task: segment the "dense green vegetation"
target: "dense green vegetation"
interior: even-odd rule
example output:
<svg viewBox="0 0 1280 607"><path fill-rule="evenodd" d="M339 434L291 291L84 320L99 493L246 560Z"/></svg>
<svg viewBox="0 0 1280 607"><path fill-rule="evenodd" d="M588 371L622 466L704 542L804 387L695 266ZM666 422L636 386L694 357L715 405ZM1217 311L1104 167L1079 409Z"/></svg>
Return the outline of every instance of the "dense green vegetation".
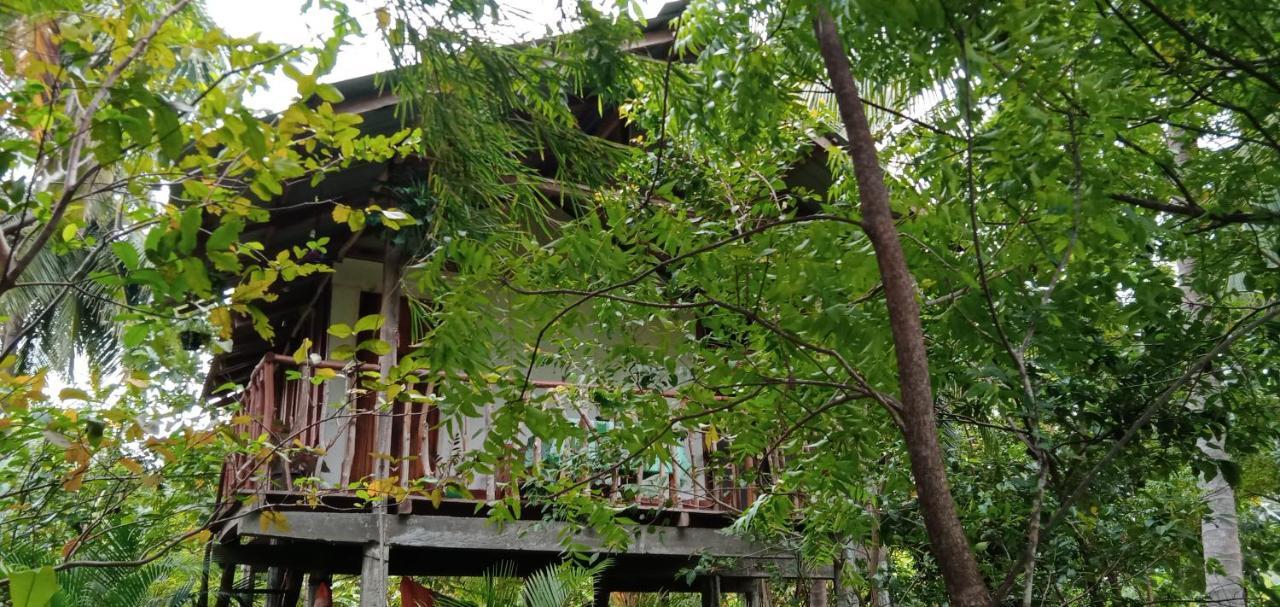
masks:
<svg viewBox="0 0 1280 607"><path fill-rule="evenodd" d="M671 62L625 51L643 23L630 7L565 6L572 32L498 43L491 33L514 19L500 3L397 0L373 7L378 31L361 32L344 3L321 3L337 13L332 37L314 48L290 48L224 35L190 2L8 2L4 5L0 127L0 571L9 601L24 607L99 601L138 606L153 596L181 603L196 594L222 457L278 448L230 429L233 414L198 401L203 361L226 345L234 318L249 318L265 338L276 329L259 308L283 283L328 269L307 253L335 246L321 239L277 252L240 238L246 224L269 220L275 199L291 181L316 182L354 162L427 157L420 179L376 210L359 201L317 201L317 212L380 235L405 259L405 284L430 330L371 387L386 401L411 397L423 374L444 371L442 416L469 416L496 392L506 400L467 472L492 473L501 461L549 511L625 545L632 530L591 484L599 470L666 458L695 429L739 463L756 462L758 495L732 528L842 570L832 601L901 605L1066 604L1262 603L1280 598L1280 423L1277 376L1280 300L1280 9L1269 1L925 2L693 2L676 22ZM391 81L407 121L396 135L362 136L358 117L333 111L342 94L322 80L348 37L381 36L404 75ZM605 440L559 413L558 395L529 391L529 374L541 364L566 369L613 426ZM633 145L604 144L583 134L569 106L584 97L620 109ZM557 466L510 456L526 429L547 443L601 443L590 462L567 458ZM245 110L244 98L277 70L295 81L300 99L272 119ZM531 158L555 158L555 180L576 186L573 198L549 195ZM495 519L516 515L517 493L492 508ZM392 492L375 477L358 487L366 497ZM214 339L194 352L182 337L203 331ZM775 601L801 601L802 592L776 592Z"/></svg>

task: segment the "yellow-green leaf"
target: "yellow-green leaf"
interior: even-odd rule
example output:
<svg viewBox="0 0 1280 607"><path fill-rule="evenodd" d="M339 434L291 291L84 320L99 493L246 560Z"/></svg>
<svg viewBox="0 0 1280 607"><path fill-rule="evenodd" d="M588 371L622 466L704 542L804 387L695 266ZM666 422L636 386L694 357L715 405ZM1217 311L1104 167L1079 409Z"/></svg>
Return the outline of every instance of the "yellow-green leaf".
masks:
<svg viewBox="0 0 1280 607"><path fill-rule="evenodd" d="M50 566L44 566L37 570L16 571L9 575L9 594L13 607L44 607L49 604L52 598L57 592L59 587L55 572Z"/></svg>
<svg viewBox="0 0 1280 607"><path fill-rule="evenodd" d="M60 390L58 395L59 399L64 400L75 399L89 401L90 397L87 392L81 389L72 387L67 387Z"/></svg>
<svg viewBox="0 0 1280 607"><path fill-rule="evenodd" d="M356 323L353 329L353 333L359 333L367 331L376 330L382 327L384 320L382 316L377 314L361 317Z"/></svg>
<svg viewBox="0 0 1280 607"><path fill-rule="evenodd" d="M296 363L301 363L307 360L312 342L309 338L305 338L297 350L296 349L292 356Z"/></svg>

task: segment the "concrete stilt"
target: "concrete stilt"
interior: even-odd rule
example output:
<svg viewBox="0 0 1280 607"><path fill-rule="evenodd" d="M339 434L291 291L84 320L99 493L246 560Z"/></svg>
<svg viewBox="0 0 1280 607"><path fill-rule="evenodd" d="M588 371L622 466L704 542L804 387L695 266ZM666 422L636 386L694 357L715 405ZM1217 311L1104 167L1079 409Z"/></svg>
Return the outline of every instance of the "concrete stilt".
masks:
<svg viewBox="0 0 1280 607"><path fill-rule="evenodd" d="M364 545L361 572L360 597L359 607L387 607L388 569L387 548L375 542Z"/></svg>

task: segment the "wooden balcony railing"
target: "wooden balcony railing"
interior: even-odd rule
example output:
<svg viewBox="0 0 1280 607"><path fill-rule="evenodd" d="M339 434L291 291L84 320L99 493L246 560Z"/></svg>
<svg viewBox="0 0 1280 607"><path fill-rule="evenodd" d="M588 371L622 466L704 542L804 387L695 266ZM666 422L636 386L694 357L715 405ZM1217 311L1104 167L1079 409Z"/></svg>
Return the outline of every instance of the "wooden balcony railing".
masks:
<svg viewBox="0 0 1280 607"><path fill-rule="evenodd" d="M373 450L377 419L375 395L358 393L359 373L377 369L371 364L349 365L332 361L298 363L283 354L269 354L257 365L240 395L241 409L233 423L248 440L266 439L256 453L236 453L225 460L219 494L224 499L239 495L300 494L316 491L329 495L346 493L351 482L370 477L376 459ZM600 462L590 485L616 506L715 513L739 513L757 498L759 474L745 475L746 470L761 471L750 459L742 467L728 461L721 440L710 441L703 431L690 431L667 457L618 467L617 462ZM448 437L433 403L396 403L388 419L392 420L392 474L403 488L423 487L422 479L450 478L456 465L471 451L470 444L489 422L497 403L485 406L482 417ZM595 443L546 445L538 437L528 441L525 460L551 467L600 447ZM509 489L510 475L502 470L470 481L468 495L451 495L453 500L482 501L503 497ZM534 390L557 390L572 385L561 382L534 381ZM584 429L598 423L580 412L578 422ZM317 373L340 376L329 382L312 382Z"/></svg>

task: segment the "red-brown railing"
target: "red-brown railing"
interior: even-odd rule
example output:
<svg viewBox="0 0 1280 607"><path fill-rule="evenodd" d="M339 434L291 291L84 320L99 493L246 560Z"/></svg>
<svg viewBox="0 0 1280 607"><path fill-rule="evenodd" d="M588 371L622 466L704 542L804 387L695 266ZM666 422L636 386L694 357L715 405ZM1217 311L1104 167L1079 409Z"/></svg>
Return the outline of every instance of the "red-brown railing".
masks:
<svg viewBox="0 0 1280 607"><path fill-rule="evenodd" d="M458 457L444 454L446 439L464 458L468 450L466 430L447 438L430 403L397 403L390 416L378 416L372 395L356 392L359 372L376 369L375 365L327 361L299 363L285 355L269 354L255 368L239 397L241 408L233 422L241 436L250 441L265 438L256 453L236 453L224 461L220 497L304 492L297 480L322 476L319 463L333 483L317 488L326 493L342 493L349 483L368 477L373 462L373 437L378 419L391 419L393 424L392 473L406 489L419 478L448 476ZM720 458L721 447L701 430L689 432L669 457L612 467L593 479L592 486L618 507L634 506L690 511L735 513L744 509L757 498L759 478L745 479L744 470L762 471L749 458L742 467ZM468 500L488 500L507 494L509 480L502 471L473 480ZM312 382L317 372L344 376L345 386L340 406L328 406L329 396L338 392L323 382ZM535 462L545 462L543 440L533 438L528 456ZM564 382L534 381L532 387L542 391L574 387ZM482 426L489 422L492 404L477 421ZM587 428L593 422L583 413L578 422ZM555 450L574 449L565 445L554 445ZM595 449L590 443L577 449Z"/></svg>

